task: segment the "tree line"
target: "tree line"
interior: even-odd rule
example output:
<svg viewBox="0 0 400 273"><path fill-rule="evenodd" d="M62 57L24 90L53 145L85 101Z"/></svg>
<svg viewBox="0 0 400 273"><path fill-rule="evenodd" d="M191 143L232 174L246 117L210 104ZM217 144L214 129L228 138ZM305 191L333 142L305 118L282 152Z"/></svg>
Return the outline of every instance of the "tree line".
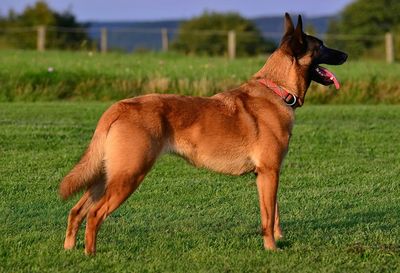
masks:
<svg viewBox="0 0 400 273"><path fill-rule="evenodd" d="M400 29L400 1L396 0L357 0L347 6L340 14L337 19L331 20L327 34L334 36L338 34L345 36L345 39L332 38L327 41L331 44L348 52L352 58L364 57L372 57L381 55L384 50L384 33L391 32L396 36ZM400 39L395 40L395 47L398 53L400 53ZM400 58L400 54L396 55Z"/></svg>

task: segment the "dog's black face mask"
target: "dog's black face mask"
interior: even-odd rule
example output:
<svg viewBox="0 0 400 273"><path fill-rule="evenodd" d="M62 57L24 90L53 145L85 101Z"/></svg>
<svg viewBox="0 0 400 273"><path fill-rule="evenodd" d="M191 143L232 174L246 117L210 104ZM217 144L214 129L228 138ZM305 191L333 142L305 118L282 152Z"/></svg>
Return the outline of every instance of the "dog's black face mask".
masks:
<svg viewBox="0 0 400 273"><path fill-rule="evenodd" d="M322 41L312 36L307 36L306 40L308 50L312 52L312 61L310 69L311 76L311 80L324 85L329 85L334 84L337 90L340 88L340 85L334 74L327 69L318 64L339 65L344 63L347 59L347 54L343 52L333 49L329 48L324 45Z"/></svg>
<svg viewBox="0 0 400 273"><path fill-rule="evenodd" d="M343 52L333 49L331 49L325 46L322 41L317 38L304 33L302 27L302 19L300 15L295 29L289 14L285 13L285 33L280 44L280 48L290 56L296 59L297 63L308 67L309 79L321 84L326 85L334 84L337 89L339 89L340 85L334 74L324 67L319 64L338 65L342 64L347 60L347 55Z"/></svg>

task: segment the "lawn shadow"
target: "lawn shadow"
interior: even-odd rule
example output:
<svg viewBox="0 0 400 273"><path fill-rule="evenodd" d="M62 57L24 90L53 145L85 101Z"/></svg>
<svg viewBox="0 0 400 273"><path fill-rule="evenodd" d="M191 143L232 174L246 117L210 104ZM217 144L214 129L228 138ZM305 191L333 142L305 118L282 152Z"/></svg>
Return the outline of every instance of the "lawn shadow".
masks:
<svg viewBox="0 0 400 273"><path fill-rule="evenodd" d="M292 242L288 240L283 238L283 239L277 241L276 244L278 248L279 249L283 250L291 248L293 244Z"/></svg>
<svg viewBox="0 0 400 273"><path fill-rule="evenodd" d="M400 212L397 207L386 207L388 208L378 210L377 208L373 210L369 208L369 210L364 212L349 213L348 210L341 219L339 214L334 218L331 213L327 213L327 217L302 221L302 222L308 226L312 225L317 229L345 229L352 228L361 224L370 224L375 223L382 230L390 230L394 229L398 227L395 222L388 222L383 219L398 219L400 216ZM287 225L291 225L290 221Z"/></svg>
<svg viewBox="0 0 400 273"><path fill-rule="evenodd" d="M382 209L365 208L365 211L361 212L351 212L347 211L343 214L337 213L333 216L331 212L327 212L326 217L320 218L306 219L298 221L288 221L283 223L284 229L293 231L296 230L301 230L306 232L323 231L322 237L327 235L325 234L340 234L344 235L343 240L347 237L352 237L357 229L364 231L368 230L367 232L372 234L374 231L385 232L389 233L398 228L396 221L387 221L387 219L400 219L400 214L398 207L393 206ZM374 248L384 250L393 251L393 249L398 249L399 245L387 245L383 243L376 242ZM352 249L355 248L355 252L358 252L359 246L354 244L355 243L347 245ZM371 226L375 227L371 230L370 230Z"/></svg>

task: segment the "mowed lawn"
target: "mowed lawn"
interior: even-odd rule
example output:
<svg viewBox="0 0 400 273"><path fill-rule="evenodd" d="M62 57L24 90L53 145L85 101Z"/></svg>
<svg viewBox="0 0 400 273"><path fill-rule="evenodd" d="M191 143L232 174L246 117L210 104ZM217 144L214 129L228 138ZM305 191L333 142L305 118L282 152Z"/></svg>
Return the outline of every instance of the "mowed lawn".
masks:
<svg viewBox="0 0 400 273"><path fill-rule="evenodd" d="M263 251L255 176L251 174L240 177L227 176L192 167L177 157L165 156L159 160L136 193L105 221L98 235L98 254L94 257L85 257L84 252L83 229L81 229L76 249L67 252L62 249L68 211L79 197L63 202L57 194L59 182L79 158L87 145L99 117L110 103L53 103L0 103L0 272L400 272L400 106L305 106L297 111L297 117L289 152L282 171L279 195L285 239L279 243L282 252Z"/></svg>

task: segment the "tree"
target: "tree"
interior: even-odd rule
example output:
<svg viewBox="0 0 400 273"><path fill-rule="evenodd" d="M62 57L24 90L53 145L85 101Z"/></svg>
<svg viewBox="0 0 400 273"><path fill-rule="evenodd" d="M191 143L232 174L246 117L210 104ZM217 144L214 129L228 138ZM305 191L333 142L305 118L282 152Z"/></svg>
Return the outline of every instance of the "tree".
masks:
<svg viewBox="0 0 400 273"><path fill-rule="evenodd" d="M224 55L227 51L227 32L231 30L236 31L236 52L238 56L253 55L273 51L275 47L274 42L265 41L260 32L252 22L242 17L236 13L226 13L226 14L206 12L200 16L185 22L181 25L176 39L172 46L176 50L191 54Z"/></svg>
<svg viewBox="0 0 400 273"><path fill-rule="evenodd" d="M368 0L357 0L345 8L341 14L339 19L332 21L328 29L328 35L341 34L350 35L354 35L355 39L343 41L338 41L332 37L329 41L344 50L349 52L354 57L360 56L366 54L375 48L383 45L383 35L387 32L393 31L400 26L400 1L396 0L376 0L372 1Z"/></svg>
<svg viewBox="0 0 400 273"><path fill-rule="evenodd" d="M47 27L48 29L46 36L46 46L50 48L78 48L82 46L82 43L87 43L89 40L88 36L85 31L72 32L70 31L58 31L58 28L79 28L83 29L87 26L77 23L75 17L71 12L67 11L59 13L50 9L46 2L42 1L38 1L32 6L27 6L21 14L18 14L11 10L7 17L0 18L0 27L6 30L4 36L3 44L7 43L12 46L16 46L22 48L35 48L36 44L36 32L34 28L40 25ZM16 29L22 30L15 32L11 31L7 31L7 29L11 30Z"/></svg>

